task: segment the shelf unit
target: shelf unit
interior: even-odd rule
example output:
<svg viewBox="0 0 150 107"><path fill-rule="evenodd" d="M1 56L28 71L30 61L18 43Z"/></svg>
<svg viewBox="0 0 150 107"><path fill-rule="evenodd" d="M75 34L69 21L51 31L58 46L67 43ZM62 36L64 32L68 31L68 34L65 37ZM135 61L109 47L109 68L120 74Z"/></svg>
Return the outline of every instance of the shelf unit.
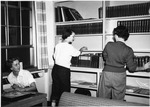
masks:
<svg viewBox="0 0 150 107"><path fill-rule="evenodd" d="M126 42L126 44L130 46L134 50L135 54L137 54L141 52L143 54L144 52L150 56L150 45L148 45L150 40L150 32L138 32L140 33L136 32L138 33L130 33L130 37L129 38ZM110 29L106 31L106 44L109 41L113 41L112 38L112 34L113 28L117 27L117 22L120 21L126 21L146 19L150 20L150 16L149 14L149 18L148 15L144 17L143 15L144 18L141 17L143 16L139 17L135 17L124 19L126 18L109 18L107 19L106 17L106 26L107 24L106 28Z"/></svg>
<svg viewBox="0 0 150 107"><path fill-rule="evenodd" d="M149 43L150 39L150 31L146 32L132 32L131 31L130 36L126 43L128 45L133 49L136 56L150 56L150 47ZM125 25L126 26L131 28L135 27L135 29L137 29L136 26L133 25L134 22L134 25L136 21L136 24L138 20L150 20L150 14L148 15L132 16L114 17L109 18L105 17L104 20L105 18L106 31L105 35L106 39L106 44L108 41L112 41L112 34L113 28L117 27L118 22L122 22L122 21L126 22ZM138 88L142 86L139 85L146 84L147 86L148 87L144 86L146 87L143 86L143 88L148 88L149 90L148 86L150 86L149 79L150 81L150 73L148 72L141 72L129 73L127 70L127 86L131 86L130 85ZM138 93L130 92L126 92L125 100L131 102L135 102L144 103L149 105L149 103L150 95L136 94ZM106 7L119 5L123 5L125 2L110 1L109 6L106 6ZM128 22L132 22L131 24ZM128 25L129 23L130 25L130 26ZM140 27L142 26L143 27L141 24ZM130 5L129 3L128 5ZM139 84L140 83L142 84Z"/></svg>
<svg viewBox="0 0 150 107"><path fill-rule="evenodd" d="M74 92L75 90L73 89L81 88L88 89L91 93L94 98L95 96L96 98L98 89L100 74L102 71L102 69L97 68L93 68L77 67L71 67L71 82L72 90L70 91Z"/></svg>
<svg viewBox="0 0 150 107"><path fill-rule="evenodd" d="M101 44L99 42L101 41L102 43L103 34L101 29L101 33L99 33L93 29L92 30L93 27L91 26L95 26L91 24L95 24L102 23L102 19L93 19L91 20L85 20L75 21L61 22L57 22L56 24L57 28L59 26L65 26L78 25L79 28L77 29L83 32L82 33L80 32L78 33L78 31L76 32L75 30L75 33L77 33L75 36L75 42L74 40L73 45L78 49L79 49L83 46L87 46L88 48L88 50L98 51L102 51L102 49L103 49ZM57 35L56 38L56 45L59 41L60 39L61 41L61 35ZM85 27L81 27L80 29L79 25L87 25L85 24L90 24ZM91 29L90 32L87 32L88 29ZM94 32L92 35L91 31L92 32ZM88 42L91 40L91 43ZM84 28L89 27L86 29ZM84 31L85 33L85 34L83 33ZM102 27L101 25L100 27Z"/></svg>
<svg viewBox="0 0 150 107"><path fill-rule="evenodd" d="M142 90L144 88L139 88L131 86L127 86L130 87L129 90L126 91L126 93L125 100L129 101L130 103L130 101L134 102L143 103L149 105L149 101L150 95L145 95L144 93L149 93L149 90L147 89ZM144 92L142 93L144 94L140 94L140 91L141 89L142 91L141 92Z"/></svg>
<svg viewBox="0 0 150 107"><path fill-rule="evenodd" d="M62 25L77 24L101 22L103 23L102 27L103 25L102 33L96 34L80 34L76 35L73 45L78 49L84 45L88 47L89 50L86 52L84 53L91 52L95 53L98 52L102 52L102 51L107 43L107 42L112 41L112 32L115 27L117 27L117 22L120 21L142 20L146 19L150 20L150 13L149 11L149 15L130 16L116 17L112 17L110 18L106 17L106 8L110 6L127 5L133 4L144 3L148 1L132 1L128 2L124 1L99 1L100 6L98 6L102 8L102 16L100 19L84 20L77 21L61 22L56 23L56 26ZM137 56L143 56L147 55L150 56L150 47L149 43L150 39L150 32L139 32L135 33L130 33L130 35L129 39L126 43L132 48ZM129 78L137 78L137 80L142 81L146 79L146 82L149 81L150 77L150 73L144 72L129 73L127 70L127 77L130 80L127 82L127 86L129 82L133 80ZM84 7L80 6L80 1L77 2L79 3L75 3L78 1L74 1L71 3L66 3L66 5L71 4L70 6L74 7L78 10L79 9L83 14L83 12L88 14L88 10L94 10L93 7L95 8L96 6L94 3L92 6L92 1L90 1L91 3L91 5L87 4L88 7L86 11L82 10ZM76 72L80 72L91 73L91 71L102 71L102 69L89 68L73 67L71 69ZM149 101L149 95L144 95L132 93L128 93L128 92L125 94L130 95L135 97L138 96L138 98L145 98L144 100L139 99L145 103L148 103L147 102L148 99ZM58 41L61 36L59 35L55 37L57 38L56 43L58 43ZM134 84L134 83L130 85L132 85L138 87L139 87L138 84ZM129 96L128 98L127 96L126 98L130 100ZM79 6L75 6L74 6L73 4L77 5ZM85 3L85 8L86 6L86 1ZM65 3L61 4L64 5ZM98 12L98 7L97 10ZM148 84L149 85L150 87L150 84ZM145 96L147 97L142 97ZM146 102L145 101L146 98Z"/></svg>

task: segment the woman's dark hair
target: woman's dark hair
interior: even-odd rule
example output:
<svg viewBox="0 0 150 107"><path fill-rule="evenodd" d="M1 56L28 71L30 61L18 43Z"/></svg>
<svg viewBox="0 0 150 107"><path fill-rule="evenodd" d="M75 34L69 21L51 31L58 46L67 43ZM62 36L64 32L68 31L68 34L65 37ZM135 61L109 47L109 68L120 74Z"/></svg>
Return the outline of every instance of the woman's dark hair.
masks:
<svg viewBox="0 0 150 107"><path fill-rule="evenodd" d="M17 57L13 58L11 58L7 60L6 65L10 71L11 66L12 68L12 63L16 60L20 61L19 60L19 58Z"/></svg>
<svg viewBox="0 0 150 107"><path fill-rule="evenodd" d="M70 29L66 29L63 33L62 36L63 41L64 40L72 34L74 32Z"/></svg>
<svg viewBox="0 0 150 107"><path fill-rule="evenodd" d="M128 29L124 26L120 25L122 26L116 26L118 27L114 28L113 33L114 36L115 34L119 36L117 37L120 37L124 39L125 42L129 37L129 33Z"/></svg>

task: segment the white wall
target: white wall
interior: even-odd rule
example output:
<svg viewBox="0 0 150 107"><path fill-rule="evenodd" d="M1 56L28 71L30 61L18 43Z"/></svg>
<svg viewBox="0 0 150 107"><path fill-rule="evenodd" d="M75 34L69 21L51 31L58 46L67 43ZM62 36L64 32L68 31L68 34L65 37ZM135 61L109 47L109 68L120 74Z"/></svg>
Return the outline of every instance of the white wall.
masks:
<svg viewBox="0 0 150 107"><path fill-rule="evenodd" d="M55 43L56 28L55 27L54 7L54 2L52 1L45 1L46 3L46 18L47 22L46 20L47 24L47 33L48 37L47 35L48 41L48 49L49 61L50 67L47 72L46 72L44 76L45 76L45 81L44 81L46 85L45 86L46 91L48 95L47 94L48 101L50 100L51 92L52 85L51 72L51 67L52 67L54 63L52 57L54 47Z"/></svg>
<svg viewBox="0 0 150 107"><path fill-rule="evenodd" d="M55 43L55 39L56 31L55 22L54 7L54 2L52 1L46 1L46 18L47 22L46 20L47 24L47 33L48 37L47 35L48 41L48 47L49 61L50 65L53 65L54 62L53 61L52 56Z"/></svg>

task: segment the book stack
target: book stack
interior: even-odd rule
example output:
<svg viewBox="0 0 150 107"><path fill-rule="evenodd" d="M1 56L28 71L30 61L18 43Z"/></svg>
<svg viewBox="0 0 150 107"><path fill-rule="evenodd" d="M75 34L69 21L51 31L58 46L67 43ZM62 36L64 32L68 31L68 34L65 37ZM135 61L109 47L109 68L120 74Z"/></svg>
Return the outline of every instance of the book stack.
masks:
<svg viewBox="0 0 150 107"><path fill-rule="evenodd" d="M87 54L83 54L78 57L73 57L71 61L71 66L78 67L83 67L98 68L103 68L104 65L102 55L101 53L97 53L93 54L94 53L91 53Z"/></svg>
<svg viewBox="0 0 150 107"><path fill-rule="evenodd" d="M93 55L91 61L92 59L91 67L96 68L103 68L104 64L102 56L102 53L95 53L95 55Z"/></svg>
<svg viewBox="0 0 150 107"><path fill-rule="evenodd" d="M99 68L99 54L97 53L91 57L91 63L92 61L91 66L93 68Z"/></svg>
<svg viewBox="0 0 150 107"><path fill-rule="evenodd" d="M150 19L142 19L140 20L133 20L119 21L117 22L117 26L122 25L126 26L128 29L130 33L135 33L146 32L150 32Z"/></svg>
<svg viewBox="0 0 150 107"><path fill-rule="evenodd" d="M71 62L71 66L78 67L79 59L79 57L72 57Z"/></svg>
<svg viewBox="0 0 150 107"><path fill-rule="evenodd" d="M132 16L147 15L149 15L150 13L150 2L148 2L144 3L134 4L126 5L112 6L106 7L106 17L108 18L115 17L119 17ZM98 9L99 13L99 18L102 18L102 7L101 7Z"/></svg>
<svg viewBox="0 0 150 107"><path fill-rule="evenodd" d="M93 55L94 54L88 53L90 54L84 54L79 56L79 61L78 66L81 67L91 67L92 60L91 59Z"/></svg>
<svg viewBox="0 0 150 107"><path fill-rule="evenodd" d="M102 22L97 22L95 23L91 23L77 24L62 25L58 25L56 29L57 29L57 33L56 31L57 35L62 35L63 31L66 29L71 29L77 34L97 34L102 33L103 29L103 25Z"/></svg>

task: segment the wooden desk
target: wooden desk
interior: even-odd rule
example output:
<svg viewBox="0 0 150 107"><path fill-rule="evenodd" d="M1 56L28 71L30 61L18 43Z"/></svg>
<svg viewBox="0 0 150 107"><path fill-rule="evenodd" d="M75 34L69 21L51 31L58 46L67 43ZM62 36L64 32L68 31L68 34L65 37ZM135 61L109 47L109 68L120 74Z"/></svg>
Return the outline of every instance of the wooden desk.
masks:
<svg viewBox="0 0 150 107"><path fill-rule="evenodd" d="M38 104L42 104L43 107L47 106L47 98L46 97L47 95L43 93L36 93L35 95L31 96L30 97L15 101L16 102L12 102L2 101L2 107L30 107Z"/></svg>

